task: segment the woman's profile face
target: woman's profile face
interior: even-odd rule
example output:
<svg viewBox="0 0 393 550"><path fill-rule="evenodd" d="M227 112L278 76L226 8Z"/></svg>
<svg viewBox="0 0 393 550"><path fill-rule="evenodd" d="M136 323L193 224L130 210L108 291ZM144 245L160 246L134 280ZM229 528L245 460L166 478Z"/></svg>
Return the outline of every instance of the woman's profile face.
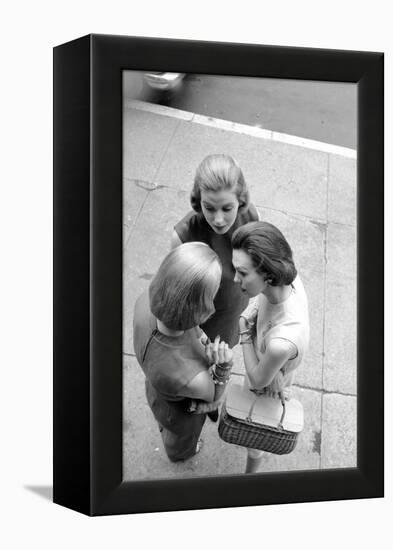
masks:
<svg viewBox="0 0 393 550"><path fill-rule="evenodd" d="M232 255L232 262L235 269L235 276L234 281L240 284L242 291L250 297L256 296L267 288L268 284L265 279L265 275L258 273L253 265L251 258L244 250L238 249L234 249Z"/></svg>
<svg viewBox="0 0 393 550"><path fill-rule="evenodd" d="M214 231L218 234L225 234L232 226L235 222L239 206L239 202L235 193L228 190L214 191L209 191L201 190L201 206L202 212L207 222Z"/></svg>

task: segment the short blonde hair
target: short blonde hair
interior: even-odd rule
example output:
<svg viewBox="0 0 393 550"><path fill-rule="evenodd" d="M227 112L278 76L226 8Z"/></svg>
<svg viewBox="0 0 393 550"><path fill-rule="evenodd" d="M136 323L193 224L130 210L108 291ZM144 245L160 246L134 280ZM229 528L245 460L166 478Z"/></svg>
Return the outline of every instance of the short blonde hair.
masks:
<svg viewBox="0 0 393 550"><path fill-rule="evenodd" d="M169 328L175 330L186 330L199 325L206 321L215 311L213 301L220 285L222 270L220 260L214 251L205 243L197 242L189 242L181 245L172 250L164 259L149 287L150 308L153 315Z"/></svg>
<svg viewBox="0 0 393 550"><path fill-rule="evenodd" d="M249 194L242 170L237 163L231 156L223 154L213 154L204 158L197 168L191 193L191 206L197 212L201 212L201 191L216 191L227 190L235 193L239 203L239 211L247 210L249 203Z"/></svg>

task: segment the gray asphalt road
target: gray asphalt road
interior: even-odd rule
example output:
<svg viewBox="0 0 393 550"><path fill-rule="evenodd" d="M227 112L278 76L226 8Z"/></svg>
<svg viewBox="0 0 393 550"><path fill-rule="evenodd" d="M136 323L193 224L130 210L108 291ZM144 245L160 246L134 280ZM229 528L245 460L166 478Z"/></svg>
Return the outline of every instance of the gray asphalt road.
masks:
<svg viewBox="0 0 393 550"><path fill-rule="evenodd" d="M168 105L180 109L232 121L355 149L357 138L357 84L292 80L251 78L227 76L201 75L191 74L186 76L180 87L173 93L159 93L139 88L138 98ZM132 88L136 91L135 83L136 75L132 79L129 74L125 82L125 94L130 94Z"/></svg>

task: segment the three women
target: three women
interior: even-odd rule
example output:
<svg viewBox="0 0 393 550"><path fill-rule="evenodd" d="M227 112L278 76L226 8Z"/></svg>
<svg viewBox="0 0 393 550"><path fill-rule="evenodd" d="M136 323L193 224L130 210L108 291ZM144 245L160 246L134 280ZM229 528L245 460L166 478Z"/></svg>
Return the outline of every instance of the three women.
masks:
<svg viewBox="0 0 393 550"><path fill-rule="evenodd" d="M172 251L163 262L149 289L149 300L145 294L137 301L134 317L134 342L137 358L146 375L146 391L148 402L159 425L167 454L171 460L183 460L198 452L198 440L210 403L216 404L229 377L232 360L232 348L240 339L246 371L246 382L251 388L275 393L291 385L294 371L300 363L308 344L308 317L307 300L302 283L297 273L289 245L279 230L270 224L258 221L258 213L251 204L242 172L236 162L226 155L210 155L197 168L191 200L194 212L189 213L176 225L172 240ZM261 452L249 450L246 471L250 472L258 470ZM259 302L246 308L250 297L257 297ZM200 326L210 339L201 340ZM190 404L197 414L190 413Z"/></svg>

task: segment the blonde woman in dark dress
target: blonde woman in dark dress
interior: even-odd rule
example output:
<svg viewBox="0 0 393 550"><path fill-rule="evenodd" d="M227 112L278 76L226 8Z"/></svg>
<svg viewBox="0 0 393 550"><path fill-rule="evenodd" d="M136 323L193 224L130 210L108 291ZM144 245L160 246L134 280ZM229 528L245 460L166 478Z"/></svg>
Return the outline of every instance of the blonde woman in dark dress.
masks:
<svg viewBox="0 0 393 550"><path fill-rule="evenodd" d="M147 292L143 293L136 302L134 313L134 347L137 359L145 374L147 400L157 422L167 455L171 461L186 460L199 451L199 438L206 416L204 409L221 398L229 378L232 364L232 352L227 343L217 338L212 342L206 340L200 328L214 312L213 301L220 284L222 269L217 255L204 243L194 242L179 246L170 252L162 263Z"/></svg>

